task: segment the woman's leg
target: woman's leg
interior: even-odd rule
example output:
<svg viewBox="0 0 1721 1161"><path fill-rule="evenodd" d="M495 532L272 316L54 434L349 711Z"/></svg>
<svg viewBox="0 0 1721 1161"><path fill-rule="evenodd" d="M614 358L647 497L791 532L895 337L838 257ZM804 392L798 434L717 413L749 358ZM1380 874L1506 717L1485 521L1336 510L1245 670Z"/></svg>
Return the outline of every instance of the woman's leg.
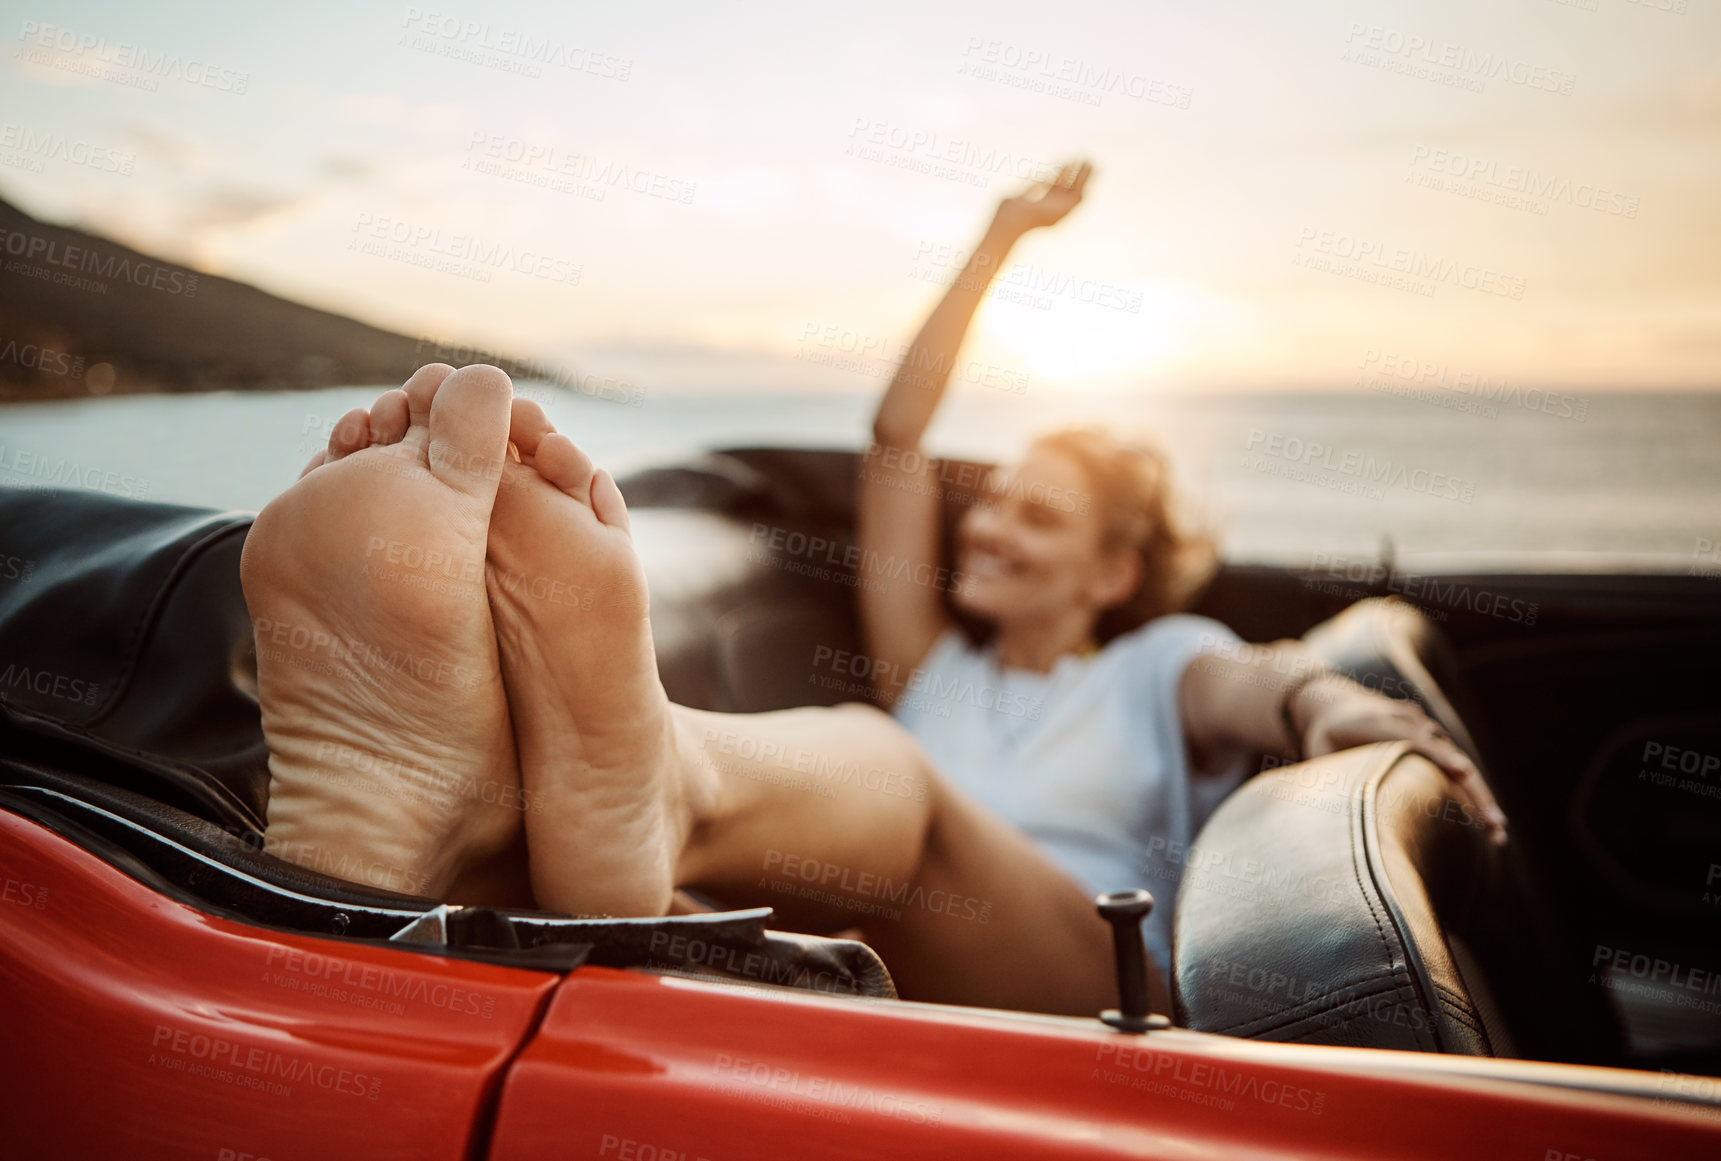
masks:
<svg viewBox="0 0 1721 1161"><path fill-rule="evenodd" d="M677 866L677 881L736 905L775 907L784 926L815 933L859 926L891 970L906 998L1088 1015L1116 1003L1109 930L1082 891L1022 835L941 780L913 739L889 715L859 704L740 716L673 708L689 778L715 783L710 809L692 829Z"/></svg>

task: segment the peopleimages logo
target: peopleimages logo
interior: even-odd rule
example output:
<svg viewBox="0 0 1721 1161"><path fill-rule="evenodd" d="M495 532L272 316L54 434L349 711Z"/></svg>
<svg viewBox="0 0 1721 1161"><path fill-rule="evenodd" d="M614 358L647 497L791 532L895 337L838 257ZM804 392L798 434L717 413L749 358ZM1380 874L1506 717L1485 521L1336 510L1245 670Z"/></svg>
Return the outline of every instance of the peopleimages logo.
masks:
<svg viewBox="0 0 1721 1161"><path fill-rule="evenodd" d="M1490 419L1498 416L1498 404L1582 422L1587 418L1589 399L1510 382L1500 375L1491 376L1468 370L1450 369L1442 362L1368 348L1359 365L1362 372L1356 384L1374 390L1427 401L1442 399L1433 390L1472 398L1477 405L1467 408Z"/></svg>
<svg viewBox="0 0 1721 1161"><path fill-rule="evenodd" d="M328 1091L375 1100L380 1096L381 1078L254 1046L247 1046L219 1036L210 1036L159 1024L154 1029L149 1064L243 1087L258 1088L276 1095L292 1095L282 1081L306 1082Z"/></svg>
<svg viewBox="0 0 1721 1161"><path fill-rule="evenodd" d="M692 202L698 183L585 152L572 152L552 144L528 141L478 130L471 133L467 146L468 157L462 168L542 185L535 175L541 174L545 179L568 179L574 183L591 182L596 200L603 200L607 189L625 189L639 195L655 197L683 204ZM577 184L558 188L559 192L580 192Z"/></svg>
<svg viewBox="0 0 1721 1161"><path fill-rule="evenodd" d="M1041 698L959 678L944 679L916 667L911 670L893 662L820 644L814 649L813 666L856 680L847 683L815 674L809 676L812 683L869 698L873 691L897 691L899 707L923 710L937 717L951 717L953 704L965 704L972 707L1036 721L1043 715Z"/></svg>
<svg viewBox="0 0 1721 1161"><path fill-rule="evenodd" d="M1469 504L1474 501L1475 482L1443 473L1390 460L1378 459L1366 452L1335 448L1322 443L1255 429L1251 431L1246 447L1248 451L1290 464L1328 471L1372 485L1397 486L1413 492Z"/></svg>
<svg viewBox="0 0 1721 1161"><path fill-rule="evenodd" d="M725 1083L724 1088L739 1095L751 1090L788 1099L785 1106L829 1119L839 1118L846 1124L852 1112L897 1119L916 1125L938 1125L942 1118L942 1106L904 1095L846 1083L837 1079L804 1073L799 1070L720 1053L715 1056L712 1071Z"/></svg>
<svg viewBox="0 0 1721 1161"><path fill-rule="evenodd" d="M635 407L644 406L646 389L628 381L592 373L580 373L536 359L516 359L492 350L433 336L420 336L416 346L417 356L461 366L473 363L484 363L496 366L512 378L545 382L567 391ZM515 398L534 398L534 392L516 384ZM546 402L540 395L535 401Z"/></svg>
<svg viewBox="0 0 1721 1161"><path fill-rule="evenodd" d="M1034 47L970 36L962 55L964 59L959 72L981 79L1099 107L1106 95L1118 95L1187 110L1193 95L1193 89L1135 72Z"/></svg>
<svg viewBox="0 0 1721 1161"><path fill-rule="evenodd" d="M1372 594L1377 588L1406 597L1416 604L1437 606L1432 612L1442 621L1446 609L1472 612L1528 626L1535 626L1539 612L1539 604L1439 576L1402 571L1378 561L1315 551L1311 556L1310 571L1334 581L1365 585L1354 600ZM1425 615L1432 610L1423 608Z"/></svg>
<svg viewBox="0 0 1721 1161"><path fill-rule="evenodd" d="M708 727L704 731L705 749L718 764L738 776L757 781L776 782L772 769L792 777L777 784L812 786L852 785L892 796L924 801L927 796L927 782L910 772L864 764L851 757L834 757L826 752L805 747L788 747L769 741L762 742L750 735ZM740 762L724 762L724 755L738 758Z"/></svg>
<svg viewBox="0 0 1721 1161"><path fill-rule="evenodd" d="M20 689L46 697L52 697L89 706L97 705L99 687L97 683L68 676L44 669L34 669L9 662L0 674L0 701L8 700Z"/></svg>
<svg viewBox="0 0 1721 1161"><path fill-rule="evenodd" d="M42 910L46 908L49 896L48 888L8 877L0 877L0 899L7 903L30 909Z"/></svg>
<svg viewBox="0 0 1721 1161"><path fill-rule="evenodd" d="M542 66L623 82L630 78L634 60L533 33L525 29L494 25L486 21L471 20L452 13L406 7L403 25L414 36L425 38L424 45L414 42L409 47L436 46L440 41L446 55L461 58L464 52L489 52L516 59L521 67L512 69L533 77L542 76ZM489 63L479 56L472 63Z"/></svg>
<svg viewBox="0 0 1721 1161"><path fill-rule="evenodd" d="M1381 270L1428 283L1446 283L1515 300L1524 298L1525 279L1471 263L1462 263L1407 247L1390 245L1380 240L1361 238L1344 233L1304 226L1300 228L1297 244L1299 253L1294 263L1308 264L1309 258L1322 257L1350 263L1366 273L1374 274Z"/></svg>
<svg viewBox="0 0 1721 1161"><path fill-rule="evenodd" d="M1226 1111L1234 1110L1237 1098L1319 1116L1323 1112L1327 1094L1321 1091L1179 1055L1120 1043L1129 1038L1117 1037L1097 1044L1094 1078L1117 1082L1117 1074L1135 1074L1133 1086L1199 1104L1212 1104Z"/></svg>
<svg viewBox="0 0 1721 1161"><path fill-rule="evenodd" d="M862 909L854 899L879 900L903 907L916 907L956 918L988 923L992 910L991 902L936 888L928 891L925 886L908 879L899 882L890 877L869 871L856 873L845 865L770 849L766 853L761 870L776 873L781 879L813 884L823 901L856 910Z"/></svg>
<svg viewBox="0 0 1721 1161"><path fill-rule="evenodd" d="M583 266L560 257L463 232L445 231L439 227L390 216L361 212L356 215L347 249L432 267L437 257L451 262L448 271L488 281L490 270L505 269L555 282L576 285L580 282ZM410 251L421 251L422 262L409 262ZM399 254L386 249L387 243L406 248ZM372 247L366 238L385 245Z"/></svg>
<svg viewBox="0 0 1721 1161"><path fill-rule="evenodd" d="M142 287L191 298L197 291L198 275L152 262L137 255L115 252L101 254L95 247L71 245L36 234L0 229L0 251L20 262L7 264L7 273L33 273L26 269L13 269L21 263L41 262L55 271L43 270L41 275L53 281L107 294L107 286L75 275L88 275L130 283Z"/></svg>
<svg viewBox="0 0 1721 1161"><path fill-rule="evenodd" d="M1693 967L1659 957L1626 949L1597 945L1592 958L1592 968L1601 969L1591 977L1591 982L1615 990L1652 995L1644 989L1659 989L1673 993L1674 1006L1688 1007L1711 1013L1721 1012L1721 1002L1697 998L1721 995L1721 972Z"/></svg>
<svg viewBox="0 0 1721 1161"><path fill-rule="evenodd" d="M319 983L371 994L389 1000L404 1001L463 1015L492 1019L495 1011L495 997L445 982L332 956L277 945L270 947L265 968L277 973Z"/></svg>
<svg viewBox="0 0 1721 1161"><path fill-rule="evenodd" d="M1351 21L1344 40L1347 47L1340 59L1482 92L1487 80L1498 79L1522 86L1568 96L1574 91L1576 75L1519 59L1502 52L1489 51L1387 27Z"/></svg>
<svg viewBox="0 0 1721 1161"><path fill-rule="evenodd" d="M0 125L0 149L12 151L34 163L53 161L129 176L134 172L137 154L66 137L62 134L35 130L9 121ZM34 172L42 172L41 166L37 164L32 167Z"/></svg>
<svg viewBox="0 0 1721 1161"><path fill-rule="evenodd" d="M938 131L902 125L878 119L861 117L853 120L846 152L870 160L882 160L885 151L904 159L912 159L933 167L925 171L941 176L960 174L962 180L975 179L968 184L984 184L987 175L1005 177L1023 181L1049 182L1055 179L1060 168L1056 163L1016 153L1010 149L952 137Z"/></svg>
<svg viewBox="0 0 1721 1161"><path fill-rule="evenodd" d="M942 384L954 376L967 383L1025 395L1031 378L1027 372L984 362L978 359L959 360L949 353L940 354L914 347L911 343L834 324L804 323L799 348L793 358L872 378L893 373L926 388Z"/></svg>
<svg viewBox="0 0 1721 1161"><path fill-rule="evenodd" d="M1591 182L1575 181L1567 177L1547 174L1522 164L1504 164L1484 157L1418 144L1413 150L1409 167L1524 196L1536 202L1563 202L1600 213L1634 219L1638 216L1641 198Z"/></svg>
<svg viewBox="0 0 1721 1161"><path fill-rule="evenodd" d="M750 559L757 560L774 553L791 559L785 564L824 565L826 570L817 574L822 579L831 579L853 586L879 579L908 582L954 592L965 591L973 581L960 571L893 554L886 556L858 545L790 529L755 522L748 539Z"/></svg>
<svg viewBox="0 0 1721 1161"><path fill-rule="evenodd" d="M167 52L157 52L143 46L117 41L31 20L23 20L18 38L28 50L59 54L82 66L69 70L125 83L127 78L110 75L115 69L139 74L135 87L155 91L157 78L173 79L192 85L243 95L248 89L250 74ZM51 60L45 62L64 68L62 63Z"/></svg>
<svg viewBox="0 0 1721 1161"><path fill-rule="evenodd" d="M14 363L23 367L62 377L82 377L85 365L85 358L29 342L20 343L14 339L0 339L0 363Z"/></svg>

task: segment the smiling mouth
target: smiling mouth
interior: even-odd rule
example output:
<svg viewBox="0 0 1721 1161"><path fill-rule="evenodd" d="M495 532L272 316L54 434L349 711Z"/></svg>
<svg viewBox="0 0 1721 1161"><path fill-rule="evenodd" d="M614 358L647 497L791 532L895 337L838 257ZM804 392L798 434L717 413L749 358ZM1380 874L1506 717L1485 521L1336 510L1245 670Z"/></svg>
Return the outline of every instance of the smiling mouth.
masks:
<svg viewBox="0 0 1721 1161"><path fill-rule="evenodd" d="M972 576L985 579L1002 579L1017 576L1023 571L1022 566L1001 555L984 550L970 549L966 555L964 562L964 571Z"/></svg>

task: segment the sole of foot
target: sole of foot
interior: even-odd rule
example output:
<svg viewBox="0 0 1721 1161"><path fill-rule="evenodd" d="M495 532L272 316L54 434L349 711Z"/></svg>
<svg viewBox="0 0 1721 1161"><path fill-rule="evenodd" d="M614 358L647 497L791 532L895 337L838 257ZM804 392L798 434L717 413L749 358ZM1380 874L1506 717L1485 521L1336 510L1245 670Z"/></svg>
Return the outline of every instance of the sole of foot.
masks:
<svg viewBox="0 0 1721 1161"><path fill-rule="evenodd" d="M518 740L523 786L534 802L526 818L533 888L542 905L579 914L662 915L669 909L676 884L676 862L700 809L700 789L658 676L648 617L649 603L645 576L631 538L627 509L614 479L552 425L536 402L515 400L509 438L520 460L507 465L490 527L488 583L503 672Z"/></svg>
<svg viewBox="0 0 1721 1161"><path fill-rule="evenodd" d="M429 365L367 410L349 412L298 481L259 513L244 546L240 573L257 643L259 697L271 776L266 849L282 858L350 881L451 901L516 901L520 842L529 800L523 795L483 570L491 516L506 461L512 391L508 377L494 367Z"/></svg>

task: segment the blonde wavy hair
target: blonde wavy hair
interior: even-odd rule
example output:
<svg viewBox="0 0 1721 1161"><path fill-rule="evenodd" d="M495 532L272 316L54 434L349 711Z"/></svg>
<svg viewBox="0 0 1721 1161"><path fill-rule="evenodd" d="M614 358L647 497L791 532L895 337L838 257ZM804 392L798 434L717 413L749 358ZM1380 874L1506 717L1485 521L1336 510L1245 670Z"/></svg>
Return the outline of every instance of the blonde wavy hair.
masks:
<svg viewBox="0 0 1721 1161"><path fill-rule="evenodd" d="M1186 609L1210 580L1217 566L1217 552L1211 536L1188 525L1177 512L1168 461L1158 447L1144 438L1123 438L1102 427L1061 429L1033 439L1031 446L1062 454L1077 464L1087 477L1093 492L1093 506L1101 521L1101 551L1129 550L1139 558L1142 578L1134 592L1123 601L1102 611L1095 624L1095 637L1101 645L1160 616Z"/></svg>

